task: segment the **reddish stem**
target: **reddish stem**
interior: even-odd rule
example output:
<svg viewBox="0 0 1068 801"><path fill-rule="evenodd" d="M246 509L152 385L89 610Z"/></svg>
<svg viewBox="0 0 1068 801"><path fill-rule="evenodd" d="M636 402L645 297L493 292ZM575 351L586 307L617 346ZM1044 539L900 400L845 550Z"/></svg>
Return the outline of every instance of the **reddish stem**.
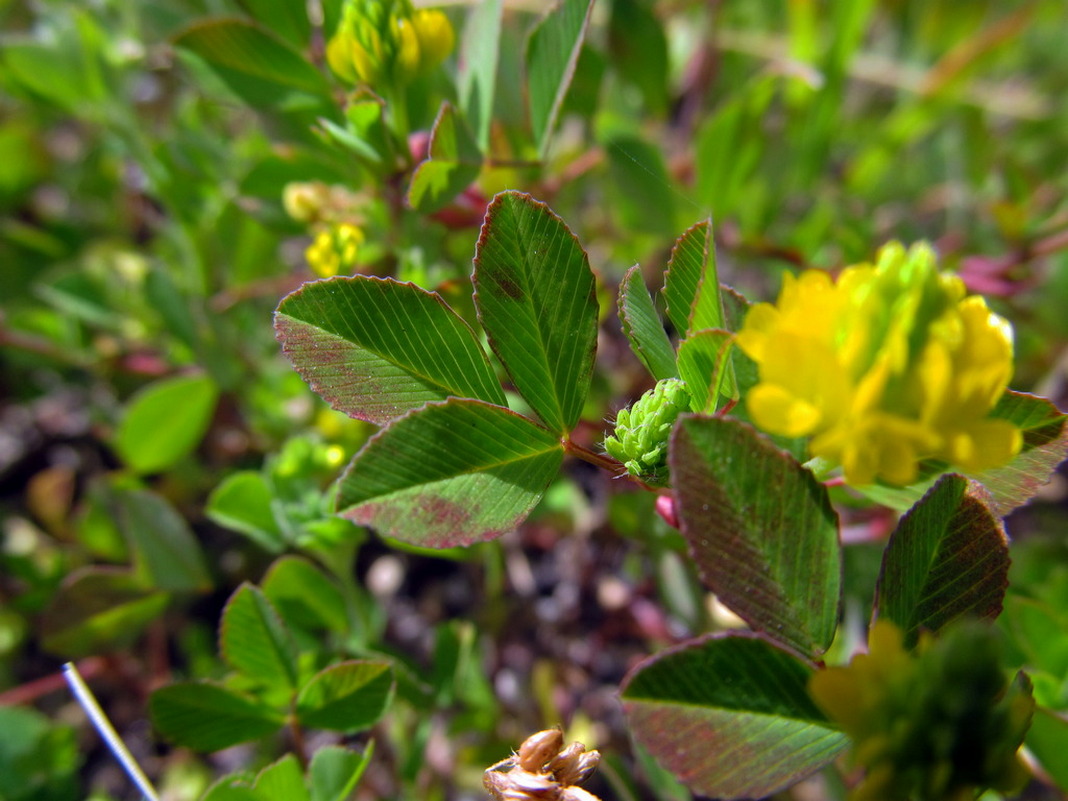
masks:
<svg viewBox="0 0 1068 801"><path fill-rule="evenodd" d="M0 694L0 706L28 705L35 702L42 697L60 691L68 691L68 685L63 672L56 672L12 688ZM107 661L101 657L88 657L77 662L77 669L84 679L89 680L107 671Z"/></svg>

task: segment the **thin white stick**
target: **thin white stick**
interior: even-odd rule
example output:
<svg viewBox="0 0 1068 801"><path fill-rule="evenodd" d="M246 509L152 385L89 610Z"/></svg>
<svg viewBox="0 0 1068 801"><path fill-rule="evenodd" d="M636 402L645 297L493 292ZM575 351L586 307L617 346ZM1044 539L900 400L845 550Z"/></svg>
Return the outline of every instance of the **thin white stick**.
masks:
<svg viewBox="0 0 1068 801"><path fill-rule="evenodd" d="M117 760L144 796L151 801L159 801L155 790L121 739L73 663L67 662L63 668L65 678L73 694Z"/></svg>

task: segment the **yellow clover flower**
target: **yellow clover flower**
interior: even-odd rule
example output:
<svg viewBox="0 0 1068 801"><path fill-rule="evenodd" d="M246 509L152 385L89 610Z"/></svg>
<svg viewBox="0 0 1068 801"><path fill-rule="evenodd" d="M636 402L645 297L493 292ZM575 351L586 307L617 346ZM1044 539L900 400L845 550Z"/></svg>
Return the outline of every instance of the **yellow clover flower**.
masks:
<svg viewBox="0 0 1068 801"><path fill-rule="evenodd" d="M965 297L964 283L954 275L938 272L934 251L924 242L907 249L892 242L880 250L874 263L845 268L836 281L823 271L809 270L796 277L787 274L778 302L753 305L736 342L759 366L760 381L747 395L747 408L757 427L788 437L810 437L811 455L842 466L846 480L855 486L880 481L901 486L916 481L920 460L940 460L971 473L1003 464L1020 451L1021 431L1008 421L988 417L1013 373L1012 328L978 296Z"/></svg>
<svg viewBox="0 0 1068 801"><path fill-rule="evenodd" d="M356 266L359 246L364 240L364 235L360 228L349 223L342 223L335 226L320 230L312 243L305 251L305 257L309 265L316 274L324 278L334 276L344 271L349 271Z"/></svg>
<svg viewBox="0 0 1068 801"><path fill-rule="evenodd" d="M855 655L848 666L819 670L809 679L809 693L824 712L852 739L854 763L865 768L864 777L849 795L851 801L969 801L987 787L1009 792L1022 786L1028 775L1017 754L1030 724L1034 703L1029 683L1022 675L1011 681L1001 670L998 634L987 622L962 619L954 622L935 637L924 631L913 651L905 648L903 633L894 624L880 618L869 631L868 653Z"/></svg>

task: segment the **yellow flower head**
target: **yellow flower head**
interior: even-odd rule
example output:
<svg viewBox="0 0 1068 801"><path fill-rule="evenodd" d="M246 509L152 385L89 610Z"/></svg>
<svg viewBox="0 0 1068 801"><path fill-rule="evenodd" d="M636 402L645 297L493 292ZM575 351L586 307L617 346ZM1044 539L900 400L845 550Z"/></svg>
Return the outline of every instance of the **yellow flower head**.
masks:
<svg viewBox="0 0 1068 801"><path fill-rule="evenodd" d="M384 83L402 86L439 65L453 48L456 36L448 19L441 11L423 9L415 10L410 0L349 0L345 5L343 18L335 34L327 44L326 55L328 63L335 74L349 83L374 86Z"/></svg>
<svg viewBox="0 0 1068 801"><path fill-rule="evenodd" d="M811 455L842 465L846 480L859 486L879 480L896 486L915 482L920 460L940 460L970 472L1001 465L1019 452L1021 432L1009 422L988 417L1011 377L1013 356L1011 327L977 296L966 297L963 283L954 275L939 272L933 250L924 242L907 249L892 242L879 251L875 263L848 267L835 281L825 272L810 270L797 277L787 275L778 302L753 305L737 338L738 345L759 365L760 381L747 395L747 408L757 427L788 437L810 436Z"/></svg>
<svg viewBox="0 0 1068 801"><path fill-rule="evenodd" d="M305 251L305 257L313 271L321 277L329 277L350 271L356 266L359 246L364 240L364 235L360 228L349 223L342 223L337 225L321 229L316 236L313 242Z"/></svg>
<svg viewBox="0 0 1068 801"><path fill-rule="evenodd" d="M853 761L867 770L863 778L850 795L850 801L889 801L920 798L930 801L953 801L976 798L977 790L992 788L1008 791L1020 787L1028 776L1017 754L1029 725L1035 704L1026 678L1010 682L1001 669L998 637L990 624L972 620L958 620L934 637L925 632L914 650L906 650L902 632L891 622L879 619L869 632L868 653L854 656L848 666L818 670L809 680L809 693L826 714L853 740Z"/></svg>

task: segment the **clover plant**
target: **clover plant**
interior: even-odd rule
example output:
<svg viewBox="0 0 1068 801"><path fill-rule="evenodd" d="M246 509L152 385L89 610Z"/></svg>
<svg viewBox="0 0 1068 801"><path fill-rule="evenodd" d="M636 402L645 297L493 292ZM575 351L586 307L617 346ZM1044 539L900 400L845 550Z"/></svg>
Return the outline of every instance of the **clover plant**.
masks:
<svg viewBox="0 0 1068 801"><path fill-rule="evenodd" d="M711 225L702 221L678 238L666 271L662 296L678 342L672 342L636 269L620 285L619 316L636 356L660 383L620 417L604 448L627 464L576 444L571 437L588 391L598 317L594 274L576 237L547 206L517 192L503 192L490 202L474 256L474 307L488 345L529 413L514 412L480 337L438 295L394 280L358 275L308 283L282 301L275 316L278 337L298 372L336 409L383 426L356 455L338 482L338 514L397 539L421 546L448 547L494 538L518 526L537 503L567 455L585 459L645 486L662 484L705 585L750 626L750 632L706 635L657 654L629 673L621 697L635 738L698 793L741 799L772 794L825 765L846 748L855 731L817 706L806 685L819 678L819 699L834 698L833 674L821 670L840 621L842 560L839 521L825 480L843 460L845 481L906 511L886 546L872 614L913 646L921 630L935 636L965 617L993 620L1000 613L1008 576L1008 543L1000 517L1028 500L1066 453L1065 417L1044 399L1005 390L1008 327L951 277L938 274L929 249L891 246L873 266L846 271L835 285L821 273L801 277L802 295L789 278L778 307L754 306L718 283ZM847 441L831 450L810 439L817 459L802 464L815 413L837 426L850 405L871 422L836 434ZM960 788L920 777L921 798L948 798ZM1001 750L1011 758L1021 743L1031 712L1024 712ZM964 785L1001 786L1007 775L963 772ZM1000 671L997 655L977 644L985 670ZM964 426L972 436L996 438L996 448L959 440ZM731 413L747 411L778 440ZM970 474L950 472L945 457L973 467ZM1026 711L1032 702L1026 677L1017 688ZM946 759L982 758L965 749ZM920 771L960 770L929 764ZM876 467L861 469L856 452ZM788 389L765 390L776 379ZM915 726L927 725L919 708Z"/></svg>

